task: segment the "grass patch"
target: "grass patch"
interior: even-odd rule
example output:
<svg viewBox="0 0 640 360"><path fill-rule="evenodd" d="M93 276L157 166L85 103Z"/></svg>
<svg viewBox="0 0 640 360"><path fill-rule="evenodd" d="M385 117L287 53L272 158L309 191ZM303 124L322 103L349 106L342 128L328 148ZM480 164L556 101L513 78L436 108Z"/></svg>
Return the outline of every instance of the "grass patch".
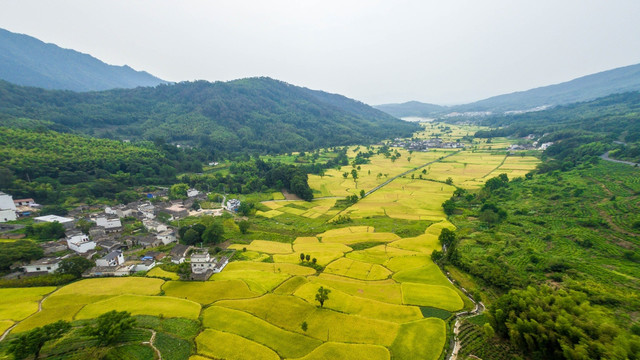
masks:
<svg viewBox="0 0 640 360"><path fill-rule="evenodd" d="M386 348L377 345L357 344L349 344L333 342L328 342L323 344L304 357L299 358L296 360L320 360L331 359L354 360L368 359L369 360L386 360L391 358L389 352Z"/></svg>
<svg viewBox="0 0 640 360"><path fill-rule="evenodd" d="M161 332L158 332L156 336L154 344L158 349L162 355L162 358L168 360L185 360L189 359L191 352L191 346L189 342L185 340L177 338Z"/></svg>
<svg viewBox="0 0 640 360"><path fill-rule="evenodd" d="M34 287L32 288L6 288L0 289L0 299L3 299L0 303L0 319L19 321L38 311L38 303L46 294L50 293L56 289L55 287Z"/></svg>
<svg viewBox="0 0 640 360"><path fill-rule="evenodd" d="M402 283L401 286L402 289L403 303L413 305L434 307L450 311L456 311L462 309L464 305L462 300L456 291L448 287L437 285L431 285L411 283Z"/></svg>
<svg viewBox="0 0 640 360"><path fill-rule="evenodd" d="M450 312L442 309L422 306L423 307L420 307L421 314L422 312L423 317L428 318L438 318L443 320L447 320L453 314Z"/></svg>
<svg viewBox="0 0 640 360"><path fill-rule="evenodd" d="M147 277L156 277L166 279L175 280L179 280L180 277L176 273L163 270L163 269L157 266L147 272Z"/></svg>

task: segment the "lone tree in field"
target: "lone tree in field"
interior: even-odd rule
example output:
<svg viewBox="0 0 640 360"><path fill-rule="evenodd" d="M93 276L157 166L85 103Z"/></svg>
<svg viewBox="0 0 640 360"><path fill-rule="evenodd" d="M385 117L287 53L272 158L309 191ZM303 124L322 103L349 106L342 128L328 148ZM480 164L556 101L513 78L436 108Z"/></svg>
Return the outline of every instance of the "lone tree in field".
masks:
<svg viewBox="0 0 640 360"><path fill-rule="evenodd" d="M329 296L327 295L332 291L328 289L325 289L321 286L318 290L317 294L315 296L315 300L319 302L320 303L320 307L323 307L325 301L328 300Z"/></svg>
<svg viewBox="0 0 640 360"><path fill-rule="evenodd" d="M303 261L304 261L305 257L305 255L306 254L302 253L300 255L300 260Z"/></svg>

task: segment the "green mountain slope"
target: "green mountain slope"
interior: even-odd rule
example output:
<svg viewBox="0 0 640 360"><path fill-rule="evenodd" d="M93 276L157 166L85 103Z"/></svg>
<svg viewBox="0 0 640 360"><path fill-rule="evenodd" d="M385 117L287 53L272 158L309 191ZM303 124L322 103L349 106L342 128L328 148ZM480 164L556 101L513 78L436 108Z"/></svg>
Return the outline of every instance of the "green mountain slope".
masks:
<svg viewBox="0 0 640 360"><path fill-rule="evenodd" d="M221 153L254 152L270 153L312 149L322 147L352 144L370 143L389 138L409 136L420 127L395 118L359 102L337 95L306 89L268 78L251 78L227 82L187 82L150 88L122 89L99 92L81 93L47 90L18 86L0 81L0 124L22 118L50 121L56 124L58 130L76 131L95 136L119 139L148 139L163 138L168 141L197 146Z"/></svg>
<svg viewBox="0 0 640 360"><path fill-rule="evenodd" d="M53 44L48 44L27 35L13 33L0 28L0 78L13 83L50 89L61 89L79 91L103 90L117 88L134 88L140 86L154 86L166 82L145 72L136 71L127 66L115 66L106 64L92 56L67 49L61 48Z"/></svg>
<svg viewBox="0 0 640 360"><path fill-rule="evenodd" d="M429 116L446 112L448 108L443 106L415 101L408 102L397 104L385 104L373 106L377 109L397 117L429 117Z"/></svg>

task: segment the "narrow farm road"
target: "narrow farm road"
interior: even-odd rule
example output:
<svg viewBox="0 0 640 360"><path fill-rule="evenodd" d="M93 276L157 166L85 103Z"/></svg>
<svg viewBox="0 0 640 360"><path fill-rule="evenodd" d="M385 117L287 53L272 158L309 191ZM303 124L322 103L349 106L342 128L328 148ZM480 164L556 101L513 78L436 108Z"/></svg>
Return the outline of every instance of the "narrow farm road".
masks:
<svg viewBox="0 0 640 360"><path fill-rule="evenodd" d="M632 166L636 166L640 167L640 163L636 163L627 161L618 160L610 158L609 155L610 151L607 151L607 152L601 155L600 158L607 161L618 163L626 164Z"/></svg>
<svg viewBox="0 0 640 360"><path fill-rule="evenodd" d="M156 334L157 334L155 330L151 330L152 334L150 340L145 342L142 342L142 344L149 345L155 351L158 360L162 360L162 355L159 350L160 349L157 349L154 343L155 342Z"/></svg>
<svg viewBox="0 0 640 360"><path fill-rule="evenodd" d="M0 337L0 342L4 340L8 335L16 326L20 324L21 321L17 321L17 322L5 331ZM30 315L29 317L34 315L42 311L42 304L44 300L48 298L51 293L46 295L38 302L38 311L35 313Z"/></svg>

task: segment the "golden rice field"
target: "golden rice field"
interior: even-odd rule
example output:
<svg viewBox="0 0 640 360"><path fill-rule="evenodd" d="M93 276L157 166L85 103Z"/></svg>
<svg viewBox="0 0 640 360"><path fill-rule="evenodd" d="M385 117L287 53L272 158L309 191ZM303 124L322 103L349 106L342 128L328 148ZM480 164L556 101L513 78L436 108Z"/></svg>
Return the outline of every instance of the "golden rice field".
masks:
<svg viewBox="0 0 640 360"><path fill-rule="evenodd" d="M455 151L442 149L432 150L425 152L413 152L410 154L406 149L394 148L393 151L396 151L402 155L394 161L382 155L375 155L370 158L370 163L359 165L361 170L357 170L358 176L355 182L350 172L354 169L351 165L341 167L341 170L331 169L327 170L324 176L313 175L309 175L309 184L318 197L358 195L361 190L368 191L383 183L388 179L407 171L436 160ZM343 175L345 172L349 174L346 179Z"/></svg>
<svg viewBox="0 0 640 360"><path fill-rule="evenodd" d="M388 216L392 218L411 220L423 220L440 221L446 218L441 206L442 202L450 198L455 190L455 187L441 183L425 180L405 178L399 178L371 194L341 213L347 214L352 218L363 218L375 216Z"/></svg>

